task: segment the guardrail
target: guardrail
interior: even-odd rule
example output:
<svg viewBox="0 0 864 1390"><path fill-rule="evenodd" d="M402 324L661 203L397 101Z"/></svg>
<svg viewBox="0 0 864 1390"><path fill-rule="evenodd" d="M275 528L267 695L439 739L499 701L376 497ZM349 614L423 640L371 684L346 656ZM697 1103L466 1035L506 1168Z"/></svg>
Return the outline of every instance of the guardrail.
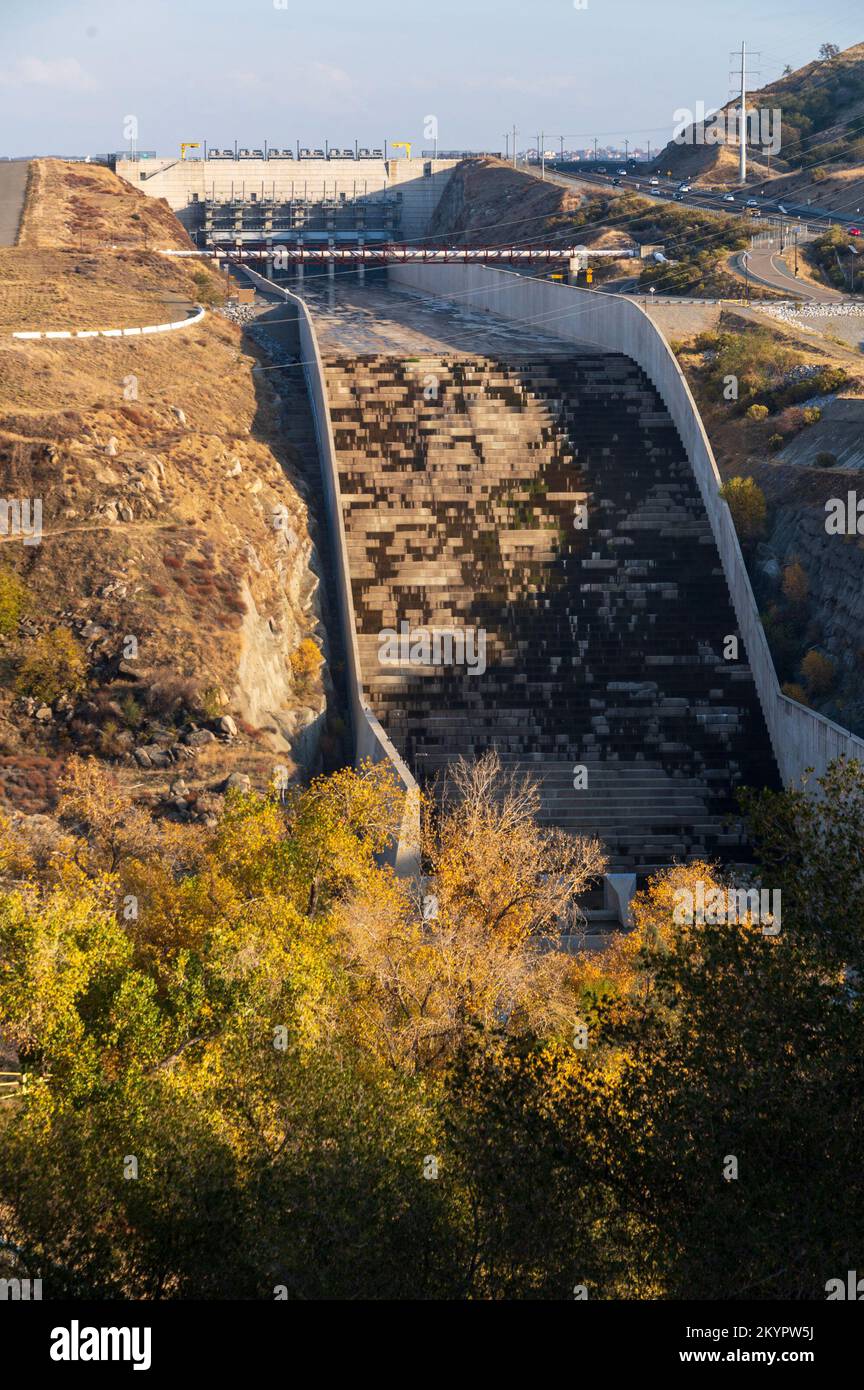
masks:
<svg viewBox="0 0 864 1390"><path fill-rule="evenodd" d="M389 860L400 877L418 877L420 872L420 798L418 784L364 699L338 468L323 365L314 326L305 302L290 291L243 264L242 270L256 286L280 297L295 308L300 358L313 414L324 493L329 520L342 632L345 645L350 712L354 742L355 763L389 761L404 792L403 816L398 839Z"/></svg>
<svg viewBox="0 0 864 1390"><path fill-rule="evenodd" d="M820 776L832 760L842 755L864 762L864 741L832 721L786 697L781 692L728 505L720 495L721 480L711 445L684 374L661 331L642 307L633 300L597 291L522 276L510 271L478 266L400 266L389 269L390 283L445 298L455 297L462 306L525 325L527 329L629 356L646 372L661 396L680 434L707 512L782 780L786 786L798 784L810 768Z"/></svg>
<svg viewBox="0 0 864 1390"><path fill-rule="evenodd" d="M78 330L24 331L15 331L9 336L18 340L77 340L99 338L125 338L169 332L190 327L200 322L207 311L199 305L195 312L183 319L161 324L140 327Z"/></svg>

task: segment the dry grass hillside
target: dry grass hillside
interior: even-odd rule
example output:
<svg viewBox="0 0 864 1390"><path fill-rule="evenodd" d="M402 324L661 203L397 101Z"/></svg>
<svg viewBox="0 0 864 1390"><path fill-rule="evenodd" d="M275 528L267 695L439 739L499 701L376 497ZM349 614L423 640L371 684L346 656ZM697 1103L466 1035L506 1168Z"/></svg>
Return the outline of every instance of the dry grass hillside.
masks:
<svg viewBox="0 0 864 1390"><path fill-rule="evenodd" d="M316 579L302 475L309 463L280 443L278 400L244 344L239 327L210 311L198 326L150 339L47 342L11 340L12 327L116 326L183 318L188 304L219 301L222 285L206 267L157 255L156 246L187 244L185 234L168 211L100 168L37 160L30 184L19 247L0 253L0 499L41 502L42 542L26 546L3 508L0 515L0 800L26 811L51 809L53 775L72 752L110 759L144 796L159 803L180 774L186 787L172 797L173 815L205 815L215 785L233 770L266 782L276 762L293 767L292 753L314 758L314 733L324 711Z"/></svg>
<svg viewBox="0 0 864 1390"><path fill-rule="evenodd" d="M445 237L455 245L508 245L597 243L631 245L630 238L624 232L597 229L593 224L605 216L618 190L597 190L584 185L579 189L569 189L551 181L543 182L534 174L514 169L508 162L493 158L473 158L463 161L454 171L435 213L430 231L432 238Z"/></svg>
<svg viewBox="0 0 864 1390"><path fill-rule="evenodd" d="M100 250L109 248L130 250L165 249L192 249L192 242L164 200L153 199L119 179L108 168L98 165L67 164L61 160L41 159L31 161L26 202L18 239L18 246L28 249L49 249Z"/></svg>
<svg viewBox="0 0 864 1390"><path fill-rule="evenodd" d="M858 43L828 59L820 57L746 95L748 108L780 113L780 146L769 161L766 148L751 145L748 151L749 182L763 183L773 195L785 196L798 202L808 199L834 210L849 210L850 200L861 201L858 189L864 186L864 43ZM676 177L685 177L707 184L736 183L738 176L737 135L731 142L714 145L669 142L657 158L655 167ZM740 98L732 98L720 110L731 113L740 103ZM825 183L825 176L838 175L834 183ZM773 124L766 133L771 141L773 130Z"/></svg>

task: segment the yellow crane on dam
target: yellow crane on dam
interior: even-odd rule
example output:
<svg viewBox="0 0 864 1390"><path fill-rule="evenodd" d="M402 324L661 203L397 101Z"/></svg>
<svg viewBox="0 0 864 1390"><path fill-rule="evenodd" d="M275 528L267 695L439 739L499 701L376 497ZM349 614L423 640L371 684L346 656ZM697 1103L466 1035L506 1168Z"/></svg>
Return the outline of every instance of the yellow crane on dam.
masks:
<svg viewBox="0 0 864 1390"><path fill-rule="evenodd" d="M411 156L411 149L412 147L411 142L392 142L391 148L395 149L400 148L404 149L406 153L406 159L410 160Z"/></svg>
<svg viewBox="0 0 864 1390"><path fill-rule="evenodd" d="M189 149L193 149L200 148L200 142L186 142L181 144L181 161L185 161L186 157L186 151Z"/></svg>

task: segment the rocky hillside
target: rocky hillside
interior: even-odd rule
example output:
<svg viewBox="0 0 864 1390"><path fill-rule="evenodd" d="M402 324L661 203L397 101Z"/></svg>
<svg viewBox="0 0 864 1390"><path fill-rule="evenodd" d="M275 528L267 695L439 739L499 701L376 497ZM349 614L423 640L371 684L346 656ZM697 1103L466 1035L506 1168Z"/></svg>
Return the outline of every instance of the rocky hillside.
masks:
<svg viewBox="0 0 864 1390"><path fill-rule="evenodd" d="M105 758L148 800L180 816L207 816L209 800L230 774L264 784L277 764L291 773L315 762L326 712L317 568L305 497L315 460L283 442L279 400L237 325L219 313L226 288L217 275L199 263L165 258L159 250L189 244L171 212L101 168L39 160L33 165L19 246L0 252L0 421L0 514L0 802L28 812L51 808L55 775L72 752ZM15 341L11 330L131 326L183 318L196 301L209 309L196 327L141 340ZM41 512L40 534L26 537L14 519L26 504L31 520Z"/></svg>
<svg viewBox="0 0 864 1390"><path fill-rule="evenodd" d="M755 323L752 317L725 310L716 329L675 343L677 354L699 405L723 479L752 478L764 500L764 512L750 511L736 521L779 679L789 694L859 734L864 733L862 620L864 616L864 536L832 533L826 526L826 503L855 491L864 498L860 484L864 425L864 389L860 355L838 343L812 340L797 329ZM738 399L728 400L724 385L737 379Z"/></svg>
<svg viewBox="0 0 864 1390"><path fill-rule="evenodd" d="M616 201L617 189L599 192L586 186L568 188L551 181L542 182L535 174L514 169L511 164L496 158L475 158L462 161L454 171L434 215L429 237L446 239L456 245L474 245L585 244L630 246L631 241L627 233L598 227Z"/></svg>
<svg viewBox="0 0 864 1390"><path fill-rule="evenodd" d="M768 159L766 149L750 147L748 154L750 182L766 182L772 192L801 201L808 197L824 206L835 206L824 198L832 189L818 186L837 171L844 170L845 195L859 199L864 186L864 42L829 57L821 57L746 95L748 108L780 111L780 148ZM656 169L710 184L735 183L738 177L737 139L710 145L669 142L656 159ZM733 112L741 102L737 97L719 109L724 113ZM860 184L858 192L849 184Z"/></svg>

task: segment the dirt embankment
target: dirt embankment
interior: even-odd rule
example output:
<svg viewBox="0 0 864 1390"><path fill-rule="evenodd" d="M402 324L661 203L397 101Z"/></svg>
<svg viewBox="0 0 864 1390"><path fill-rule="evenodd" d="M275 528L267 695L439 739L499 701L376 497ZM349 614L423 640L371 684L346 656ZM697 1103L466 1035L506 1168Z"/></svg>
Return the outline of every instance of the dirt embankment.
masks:
<svg viewBox="0 0 864 1390"><path fill-rule="evenodd" d="M185 234L168 209L97 167L36 161L19 246L2 253L0 271L0 498L41 507L41 540L27 545L0 508L0 799L27 811L50 808L52 772L74 751L107 758L149 797L158 799L181 772L188 793L182 814L205 814L209 789L234 770L266 783L275 763L293 767L292 749L308 759L324 709L315 557L309 531L304 477L314 462L282 442L278 401L235 325L211 310L224 292L218 277L199 263L164 258L156 248L189 245ZM12 328L111 327L180 319L196 301L212 305L201 324L155 338L15 342ZM53 652L59 627L71 633L77 676L66 671L57 692L31 678L35 656Z"/></svg>
<svg viewBox="0 0 864 1390"><path fill-rule="evenodd" d="M505 246L594 244L630 246L632 241L626 233L595 225L607 217L615 195L588 190L573 190L516 169L502 160L490 158L464 160L455 170L434 215L430 231L431 239L443 238L459 246Z"/></svg>
<svg viewBox="0 0 864 1390"><path fill-rule="evenodd" d="M790 327L775 327L727 310L721 316L716 329L676 343L679 358L700 409L724 482L734 477L754 478L766 501L765 525L751 538L743 536L745 554L778 675L787 692L861 735L864 729L862 624L864 620L864 537L836 532L825 525L831 498L845 501L850 490L862 497L860 451L854 447L864 409L864 385L860 354L839 344L814 340ZM727 399L728 368L738 376L739 399ZM749 355L745 346L751 338L755 346Z"/></svg>

